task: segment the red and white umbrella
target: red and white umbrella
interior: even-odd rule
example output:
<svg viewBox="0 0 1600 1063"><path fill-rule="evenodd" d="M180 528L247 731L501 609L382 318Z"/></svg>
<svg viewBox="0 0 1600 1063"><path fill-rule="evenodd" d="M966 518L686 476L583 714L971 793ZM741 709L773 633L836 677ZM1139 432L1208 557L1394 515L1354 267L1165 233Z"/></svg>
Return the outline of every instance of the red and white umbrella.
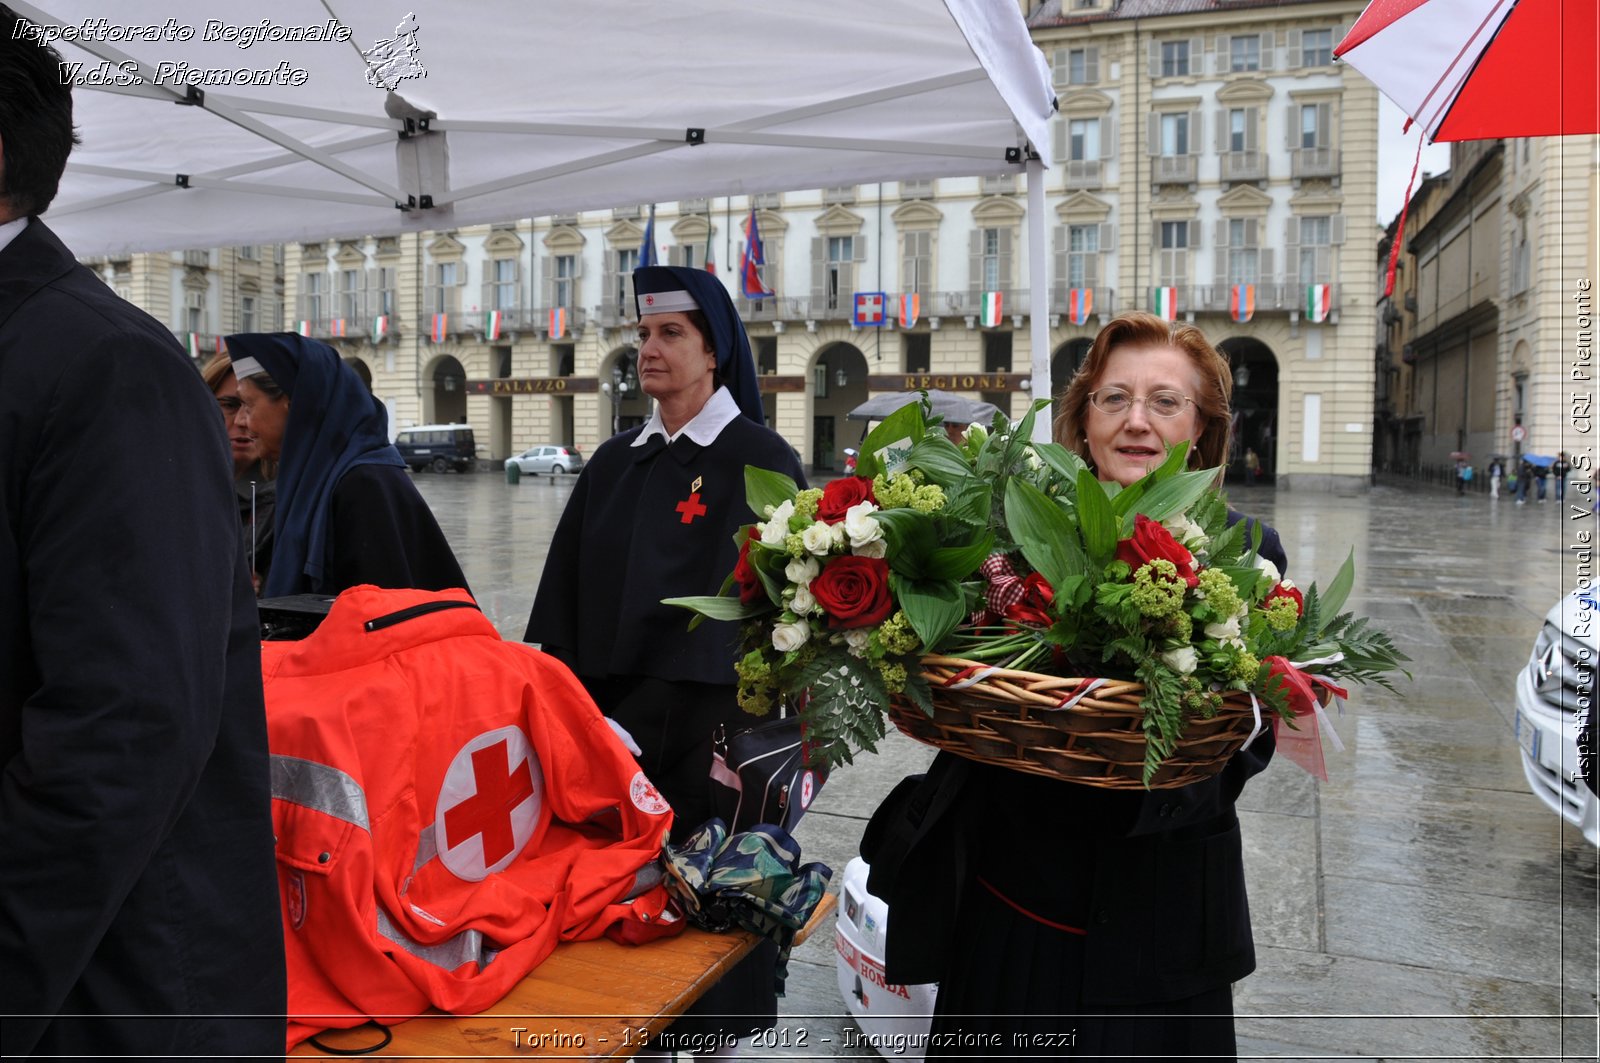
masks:
<svg viewBox="0 0 1600 1063"><path fill-rule="evenodd" d="M1334 52L1374 83L1436 142L1600 132L1600 4L1595 0L1373 0Z"/></svg>

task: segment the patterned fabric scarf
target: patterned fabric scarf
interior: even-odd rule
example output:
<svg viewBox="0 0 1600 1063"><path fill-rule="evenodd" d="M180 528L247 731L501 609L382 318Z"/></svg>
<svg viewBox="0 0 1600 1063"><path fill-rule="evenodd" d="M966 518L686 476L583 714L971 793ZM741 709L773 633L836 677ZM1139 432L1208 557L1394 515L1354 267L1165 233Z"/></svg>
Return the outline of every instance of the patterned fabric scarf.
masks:
<svg viewBox="0 0 1600 1063"><path fill-rule="evenodd" d="M666 847L667 886L685 910L690 923L715 933L737 926L773 940L780 947L775 973L777 992L783 994L790 951L797 932L803 928L826 892L833 871L822 863L800 864L800 845L786 832L772 825L760 825L729 837L725 823L713 817L681 845Z"/></svg>

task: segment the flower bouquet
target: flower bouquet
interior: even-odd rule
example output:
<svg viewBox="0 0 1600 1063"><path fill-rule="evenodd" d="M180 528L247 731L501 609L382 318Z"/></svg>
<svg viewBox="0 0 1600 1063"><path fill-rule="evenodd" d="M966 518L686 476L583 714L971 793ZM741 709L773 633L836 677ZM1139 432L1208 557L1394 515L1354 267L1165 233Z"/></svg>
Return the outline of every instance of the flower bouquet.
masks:
<svg viewBox="0 0 1600 1063"><path fill-rule="evenodd" d="M1217 488L1218 470L1186 470L1187 446L1174 447L1161 465L1129 487L1098 481L1079 456L1058 444L1029 441L1041 403L1014 425L1002 416L953 442L921 404L906 406L882 422L863 442L855 475L806 491L779 473L746 469L749 507L766 519L738 531L739 561L718 596L668 599L707 618L742 622L738 675L740 704L758 714L785 698L802 712L813 758L833 766L875 746L889 720L916 738L980 760L1113 788L1181 785L1213 773L1272 718L1314 728L1325 701L1349 681L1384 685L1406 658L1383 633L1340 608L1355 581L1350 559L1325 591L1296 587L1259 554L1262 528L1231 514Z"/></svg>

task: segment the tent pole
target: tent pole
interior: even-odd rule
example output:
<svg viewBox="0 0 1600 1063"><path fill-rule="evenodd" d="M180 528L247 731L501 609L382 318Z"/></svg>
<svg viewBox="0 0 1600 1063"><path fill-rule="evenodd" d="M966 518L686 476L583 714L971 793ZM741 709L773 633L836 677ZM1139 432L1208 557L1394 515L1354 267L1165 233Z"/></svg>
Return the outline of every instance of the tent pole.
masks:
<svg viewBox="0 0 1600 1063"><path fill-rule="evenodd" d="M1026 164L1028 204L1028 270L1030 289L1030 334L1031 400L1052 399L1049 342L1050 312L1045 264L1045 202L1044 197L1045 167L1041 158L1031 152ZM1044 442L1051 440L1053 429L1053 410L1045 410L1045 415L1034 420L1033 441Z"/></svg>

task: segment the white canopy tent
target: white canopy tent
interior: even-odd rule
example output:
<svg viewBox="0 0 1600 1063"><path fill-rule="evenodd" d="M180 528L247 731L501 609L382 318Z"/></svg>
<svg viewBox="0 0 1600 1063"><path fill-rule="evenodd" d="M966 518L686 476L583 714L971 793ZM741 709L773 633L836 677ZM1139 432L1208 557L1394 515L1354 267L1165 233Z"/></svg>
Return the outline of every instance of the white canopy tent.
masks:
<svg viewBox="0 0 1600 1063"><path fill-rule="evenodd" d="M10 6L48 33L76 79L75 116L82 137L47 221L79 255L393 234L645 202L1014 170L1028 173L1033 394L1049 394L1042 179L1054 101L1049 69L1011 0L678 0L666 4L603 0L399 0L250 0L222 5L194 0L46 0ZM308 26L333 39L305 39Z"/></svg>

